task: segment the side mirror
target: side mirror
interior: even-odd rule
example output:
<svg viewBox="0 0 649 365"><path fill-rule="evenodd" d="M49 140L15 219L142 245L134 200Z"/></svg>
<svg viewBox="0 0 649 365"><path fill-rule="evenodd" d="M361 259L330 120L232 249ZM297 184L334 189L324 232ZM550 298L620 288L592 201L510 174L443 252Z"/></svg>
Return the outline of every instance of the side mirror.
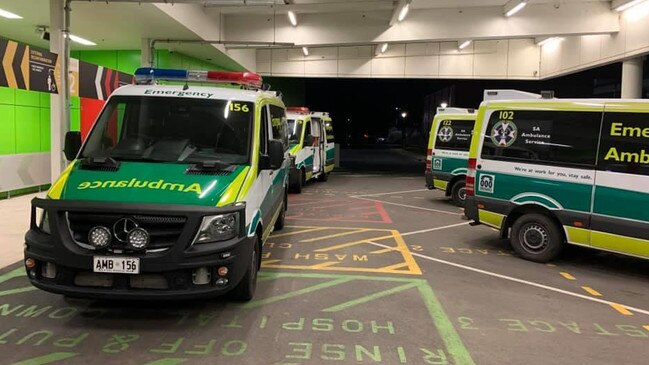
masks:
<svg viewBox="0 0 649 365"><path fill-rule="evenodd" d="M64 151L65 156L68 161L73 161L76 157L81 147L81 136L80 132L74 131L70 131L65 134Z"/></svg>
<svg viewBox="0 0 649 365"><path fill-rule="evenodd" d="M284 145L281 141L277 140L270 140L268 144L268 165L267 163L268 168L273 170L278 169L283 165L285 158L285 150Z"/></svg>
<svg viewBox="0 0 649 365"><path fill-rule="evenodd" d="M313 145L314 137L311 135L306 135L304 139L304 146L311 146Z"/></svg>

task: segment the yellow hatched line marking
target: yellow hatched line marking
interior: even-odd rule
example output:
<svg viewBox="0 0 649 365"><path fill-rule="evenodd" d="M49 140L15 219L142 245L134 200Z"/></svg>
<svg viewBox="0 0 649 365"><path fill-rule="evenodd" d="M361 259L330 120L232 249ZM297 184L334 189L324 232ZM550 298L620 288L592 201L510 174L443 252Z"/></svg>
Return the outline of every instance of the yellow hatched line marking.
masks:
<svg viewBox="0 0 649 365"><path fill-rule="evenodd" d="M359 229L357 230L351 231L338 233L319 237L301 240L300 242L302 243L313 242L321 240L349 235L365 232L369 231L369 229Z"/></svg>
<svg viewBox="0 0 649 365"><path fill-rule="evenodd" d="M384 267L380 268L382 270L388 270L392 271L400 269L404 267L408 267L408 263L402 262L404 263L400 263Z"/></svg>
<svg viewBox="0 0 649 365"><path fill-rule="evenodd" d="M644 325L643 328L647 330L648 332L649 330L649 325Z"/></svg>
<svg viewBox="0 0 649 365"><path fill-rule="evenodd" d="M317 228L322 228L336 230L351 230L366 229L372 231L390 232L392 230L388 229L372 228L363 227L359 227L337 226L299 226L287 225L284 227L289 228L300 228L304 229Z"/></svg>
<svg viewBox="0 0 649 365"><path fill-rule="evenodd" d="M556 265L551 263L547 263L546 266L551 267L556 267Z"/></svg>
<svg viewBox="0 0 649 365"><path fill-rule="evenodd" d="M403 238L399 232L395 230L392 231L395 240L397 244L397 248L401 253L411 272L415 272L418 276L422 274L421 270L414 258Z"/></svg>
<svg viewBox="0 0 649 365"><path fill-rule="evenodd" d="M384 240L389 239L395 237L392 235L385 235L387 236L382 236L354 241L346 243L339 244L323 248L315 250L315 252L325 252L335 250L342 248L353 246L358 244L367 243L374 241Z"/></svg>
<svg viewBox="0 0 649 365"><path fill-rule="evenodd" d="M324 268L333 266L338 264L341 262L331 261L330 262L326 262L314 265L308 266L310 268Z"/></svg>
<svg viewBox="0 0 649 365"><path fill-rule="evenodd" d="M278 259L276 260L262 260L262 266L266 264L271 264L276 263L282 261Z"/></svg>
<svg viewBox="0 0 649 365"><path fill-rule="evenodd" d="M370 254L381 254L389 252L392 252L396 250L391 248L385 248L387 249L382 249L370 252Z"/></svg>
<svg viewBox="0 0 649 365"><path fill-rule="evenodd" d="M319 231L329 229L329 227L313 227L311 228L302 230L273 235L272 235L268 238L275 238L282 237L304 233Z"/></svg>
<svg viewBox="0 0 649 365"><path fill-rule="evenodd" d="M623 315L628 316L630 316L634 314L630 311L624 306L620 304L615 303L611 303L610 306L614 309L616 310Z"/></svg>
<svg viewBox="0 0 649 365"><path fill-rule="evenodd" d="M591 295L599 297L600 296L602 296L603 295L594 289L590 287L586 286L582 286L582 289Z"/></svg>
<svg viewBox="0 0 649 365"><path fill-rule="evenodd" d="M298 265L264 265L262 262L262 267L266 268L279 269L289 269L300 270L304 271L305 269L318 271L322 270L323 271L334 271L357 272L384 273L386 274L393 273L411 275L420 275L420 273L410 271L402 270L394 271L396 270L385 270L378 268L374 269L372 268L350 267L336 267L332 268L322 267L317 267Z"/></svg>
<svg viewBox="0 0 649 365"><path fill-rule="evenodd" d="M570 280L576 280L576 278L572 275L570 273L564 272L560 272L560 273L565 279Z"/></svg>

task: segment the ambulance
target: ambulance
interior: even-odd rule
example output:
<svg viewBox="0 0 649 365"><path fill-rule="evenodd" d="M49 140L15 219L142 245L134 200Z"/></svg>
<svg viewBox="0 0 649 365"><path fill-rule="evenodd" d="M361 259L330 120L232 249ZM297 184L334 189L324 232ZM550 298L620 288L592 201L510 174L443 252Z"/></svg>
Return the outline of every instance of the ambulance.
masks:
<svg viewBox="0 0 649 365"><path fill-rule="evenodd" d="M475 224L484 224L499 230L502 237L509 239L513 248L522 258L538 262L546 262L556 258L567 244L571 244L649 259L649 136L649 100L593 99L557 99L513 91L490 90L485 92L488 101L482 103L479 110L469 156L469 171L466 184L467 198L465 213Z"/></svg>
<svg viewBox="0 0 649 365"><path fill-rule="evenodd" d="M426 164L426 187L431 190L436 189L444 191L446 196L450 197L457 206L463 207L466 198L465 187L469 149L476 116L475 110L459 108L438 108L431 127L428 144Z"/></svg>
<svg viewBox="0 0 649 365"><path fill-rule="evenodd" d="M289 107L287 111L288 125L288 132L291 158L289 178L289 185L292 192L301 193L302 187L311 179L322 181L328 180L328 175L334 168L335 151L334 147L332 123L328 113L318 112L312 112L306 107ZM329 123L331 133L327 131L327 123Z"/></svg>
<svg viewBox="0 0 649 365"><path fill-rule="evenodd" d="M229 294L236 300L249 300L254 296L263 243L273 230L283 229L287 204L288 178L288 142L285 106L277 93L263 90L261 77L256 74L143 68L135 71L136 85L122 86L110 96L84 143L78 132L68 132L65 138L65 156L71 162L49 191L46 198L32 200L31 226L25 237L25 264L30 282L40 289L73 297L117 299L180 299ZM194 86L195 82L216 84L212 86Z"/></svg>

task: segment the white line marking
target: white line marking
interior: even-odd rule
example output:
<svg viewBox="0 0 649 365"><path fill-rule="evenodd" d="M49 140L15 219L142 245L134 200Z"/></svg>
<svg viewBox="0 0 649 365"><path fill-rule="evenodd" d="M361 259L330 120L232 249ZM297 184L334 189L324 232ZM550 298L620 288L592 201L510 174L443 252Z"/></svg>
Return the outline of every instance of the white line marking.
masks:
<svg viewBox="0 0 649 365"><path fill-rule="evenodd" d="M462 216L463 214L464 213L459 213L442 210L427 208L416 206L396 203L385 201L374 199L364 198L356 196L355 196L350 197L353 198L361 200L379 202L385 204L403 207L434 212L452 215L458 216Z"/></svg>
<svg viewBox="0 0 649 365"><path fill-rule="evenodd" d="M534 287L583 299L607 305L622 305L629 310L638 313L649 315L649 310L646 310L606 300L592 297L585 295L533 282L509 276L488 271L460 264L428 256L414 252L411 252L412 255L418 257L431 261L478 273L507 280ZM389 246L374 242L368 241L368 243L384 248L389 248L393 250L399 250L394 247ZM415 234L415 232L407 233L400 235L403 236L411 234Z"/></svg>
<svg viewBox="0 0 649 365"><path fill-rule="evenodd" d="M407 236L424 233L440 230L445 229L452 228L460 226L468 225L470 223L468 222L464 222L460 223L444 226L427 229L409 232L400 234L403 238L403 236Z"/></svg>
<svg viewBox="0 0 649 365"><path fill-rule="evenodd" d="M366 194L354 196L352 196L353 198L368 197L372 197L386 195L397 194L406 193L417 192L428 191L428 189L416 189L416 190L396 191L384 193L370 194Z"/></svg>

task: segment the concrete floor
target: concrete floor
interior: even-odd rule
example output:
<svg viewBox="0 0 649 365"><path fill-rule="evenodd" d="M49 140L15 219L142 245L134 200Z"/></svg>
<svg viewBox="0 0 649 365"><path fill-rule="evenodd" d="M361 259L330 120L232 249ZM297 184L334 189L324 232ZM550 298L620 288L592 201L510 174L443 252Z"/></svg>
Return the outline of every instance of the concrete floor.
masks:
<svg viewBox="0 0 649 365"><path fill-rule="evenodd" d="M243 305L220 300L185 303L132 303L71 300L30 288L18 264L0 270L0 363L48 364L53 363L86 364L90 362L129 364L376 364L647 364L649 337L649 262L579 248L569 249L561 259L549 265L531 263L515 257L507 243L488 227L469 227L458 208L449 203L440 192L423 190L423 176L339 173L333 174L327 183L310 183L301 195L291 195L287 228L272 235L265 245L263 266L256 299ZM3 233L3 246L9 241Z"/></svg>

